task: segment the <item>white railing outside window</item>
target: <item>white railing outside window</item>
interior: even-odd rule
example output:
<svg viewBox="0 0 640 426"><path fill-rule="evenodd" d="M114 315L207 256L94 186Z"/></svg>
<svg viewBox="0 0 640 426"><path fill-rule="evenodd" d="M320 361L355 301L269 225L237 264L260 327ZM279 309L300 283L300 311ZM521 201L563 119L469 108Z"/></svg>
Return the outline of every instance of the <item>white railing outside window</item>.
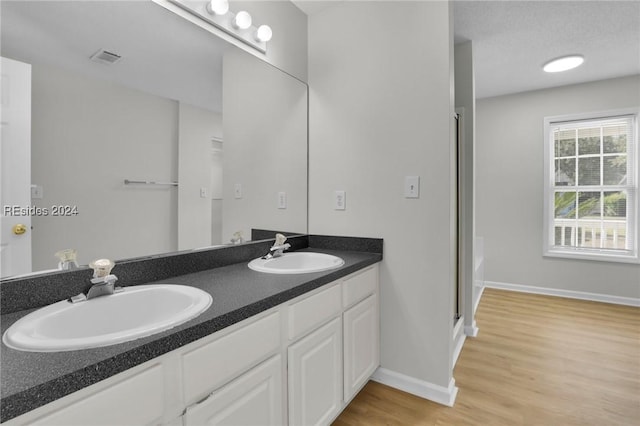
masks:
<svg viewBox="0 0 640 426"><path fill-rule="evenodd" d="M554 245L561 247L581 247L597 249L627 250L627 239L626 237L627 225L626 221L616 220L602 221L554 219L554 230L555 232Z"/></svg>

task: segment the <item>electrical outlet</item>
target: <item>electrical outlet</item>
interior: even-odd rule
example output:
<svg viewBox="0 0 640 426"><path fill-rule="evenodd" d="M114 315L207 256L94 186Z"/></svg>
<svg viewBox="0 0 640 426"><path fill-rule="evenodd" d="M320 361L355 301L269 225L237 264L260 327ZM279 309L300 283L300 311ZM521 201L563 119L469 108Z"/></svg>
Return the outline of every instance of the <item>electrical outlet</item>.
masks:
<svg viewBox="0 0 640 426"><path fill-rule="evenodd" d="M287 207L287 203L286 192L278 192L278 209L286 209Z"/></svg>
<svg viewBox="0 0 640 426"><path fill-rule="evenodd" d="M241 199L242 197L242 184L238 183L237 182L234 186L234 195L235 199Z"/></svg>
<svg viewBox="0 0 640 426"><path fill-rule="evenodd" d="M342 190L336 190L334 194L334 209L337 210L345 210L346 208L346 192Z"/></svg>

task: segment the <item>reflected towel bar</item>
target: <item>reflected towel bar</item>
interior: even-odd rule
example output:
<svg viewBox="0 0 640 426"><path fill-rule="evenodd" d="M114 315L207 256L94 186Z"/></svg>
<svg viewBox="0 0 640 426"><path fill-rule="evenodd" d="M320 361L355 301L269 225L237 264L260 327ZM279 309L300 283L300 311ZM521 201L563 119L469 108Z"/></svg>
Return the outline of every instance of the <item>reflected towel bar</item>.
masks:
<svg viewBox="0 0 640 426"><path fill-rule="evenodd" d="M124 184L127 185L135 184L146 185L159 185L174 186L178 186L178 182L165 182L147 181L143 181L124 179Z"/></svg>

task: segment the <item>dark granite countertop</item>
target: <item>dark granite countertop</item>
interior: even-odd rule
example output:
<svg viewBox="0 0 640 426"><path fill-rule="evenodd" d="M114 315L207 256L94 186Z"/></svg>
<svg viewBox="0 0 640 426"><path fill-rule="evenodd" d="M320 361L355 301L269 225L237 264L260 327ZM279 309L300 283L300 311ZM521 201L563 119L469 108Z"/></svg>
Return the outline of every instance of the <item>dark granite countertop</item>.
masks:
<svg viewBox="0 0 640 426"><path fill-rule="evenodd" d="M344 259L345 263L341 268L324 272L286 275L261 273L250 270L244 262L151 282L190 285L209 292L213 298L212 304L203 314L188 322L166 331L132 341L100 348L50 353L28 352L13 350L2 344L0 365L1 377L1 422L5 421L166 353L190 343L358 270L382 260L381 253L310 248L305 250L334 254ZM13 323L35 309L29 309L0 316L2 333Z"/></svg>

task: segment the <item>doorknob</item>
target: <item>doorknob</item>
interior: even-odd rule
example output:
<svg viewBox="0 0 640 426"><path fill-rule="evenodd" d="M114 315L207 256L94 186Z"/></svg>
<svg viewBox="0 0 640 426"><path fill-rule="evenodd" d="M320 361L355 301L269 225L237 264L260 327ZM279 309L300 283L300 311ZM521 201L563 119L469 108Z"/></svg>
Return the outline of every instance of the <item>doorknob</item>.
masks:
<svg viewBox="0 0 640 426"><path fill-rule="evenodd" d="M12 230L15 235L21 235L25 233L26 233L27 229L26 225L22 224L17 224L12 227Z"/></svg>

